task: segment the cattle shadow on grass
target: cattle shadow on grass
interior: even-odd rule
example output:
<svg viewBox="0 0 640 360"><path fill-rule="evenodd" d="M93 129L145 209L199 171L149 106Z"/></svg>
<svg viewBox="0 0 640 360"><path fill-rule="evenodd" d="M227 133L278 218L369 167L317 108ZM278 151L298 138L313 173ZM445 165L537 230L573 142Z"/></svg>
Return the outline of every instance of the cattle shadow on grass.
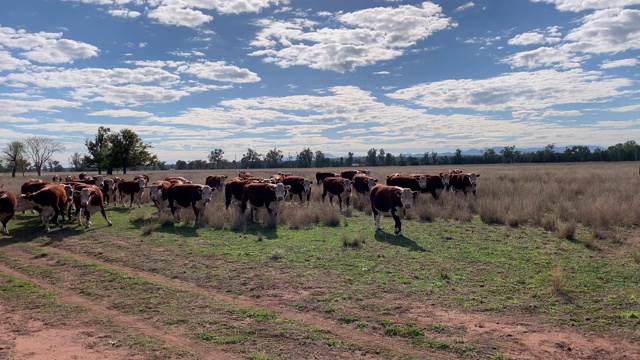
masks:
<svg viewBox="0 0 640 360"><path fill-rule="evenodd" d="M382 230L376 230L374 237L377 241L403 247L408 249L411 251L426 252L426 249L420 246L413 240L404 236L399 236L386 232Z"/></svg>
<svg viewBox="0 0 640 360"><path fill-rule="evenodd" d="M44 246L50 245L51 243L63 241L66 238L80 235L86 231L95 230L95 226L86 230L84 226L78 226L76 222L69 223L65 222L63 228L51 223L50 226L51 230L47 233L39 218L35 215L30 220L26 215L21 215L25 217L19 217L20 222L18 226L9 228L10 235L0 235L0 247L6 246L19 243L27 243L37 239L46 239Z"/></svg>

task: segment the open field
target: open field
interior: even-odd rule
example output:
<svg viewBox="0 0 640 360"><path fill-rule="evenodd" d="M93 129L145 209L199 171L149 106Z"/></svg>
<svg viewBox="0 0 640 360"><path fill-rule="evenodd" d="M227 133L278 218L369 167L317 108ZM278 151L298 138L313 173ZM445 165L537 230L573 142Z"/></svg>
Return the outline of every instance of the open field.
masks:
<svg viewBox="0 0 640 360"><path fill-rule="evenodd" d="M461 166L462 170L480 173L477 197L444 193L437 202L428 195L419 195L419 203L403 221L404 237L393 236L393 219L383 216L380 232L376 232L367 199L352 196L352 207L340 214L338 207L320 203L321 188L313 185L311 205L285 202L274 226L267 226L266 210L260 210L261 221L254 225L233 206L225 211L224 198L217 190L205 214L206 226L194 227L192 213L189 222L173 225L169 218L157 219L156 211L148 200L141 209L109 205L107 212L114 226L108 228L99 213L93 216L90 230L71 224L45 233L34 213L18 214L9 224L10 235L0 237L0 335L0 359L49 359L54 350L60 359L183 359L352 359L640 359L640 177L637 163L592 163L578 164ZM383 183L387 173L436 172L442 167L376 167L371 173ZM235 175L235 171L148 172L153 181L171 174L184 176L201 184L208 173ZM24 178L1 177L0 182L16 194ZM295 174L314 177L316 169L293 169ZM254 174L267 177L271 171L256 170Z"/></svg>

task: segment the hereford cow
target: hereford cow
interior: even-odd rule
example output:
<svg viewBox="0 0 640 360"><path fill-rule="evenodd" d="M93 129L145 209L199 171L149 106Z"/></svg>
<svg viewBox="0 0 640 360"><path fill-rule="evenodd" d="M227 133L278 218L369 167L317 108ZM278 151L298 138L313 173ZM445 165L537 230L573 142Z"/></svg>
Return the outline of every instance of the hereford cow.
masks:
<svg viewBox="0 0 640 360"><path fill-rule="evenodd" d="M112 226L112 222L108 218L104 209L104 202L103 195L99 187L95 185L89 185L89 186L74 190L73 195L73 200L76 207L76 216L78 220L78 225L82 227L82 217L84 216L86 220L85 227L90 227L92 224L90 220L90 216L99 210L109 226Z"/></svg>
<svg viewBox="0 0 640 360"><path fill-rule="evenodd" d="M145 187L146 186L150 183L150 177L146 174L139 174L133 177L135 178L132 180L136 181L141 178L144 179L145 183Z"/></svg>
<svg viewBox="0 0 640 360"><path fill-rule="evenodd" d="M103 195L105 205L106 204L110 204L111 198L117 205L117 198L116 200L117 191L116 184L117 186L116 179L117 178L111 178L109 179L105 180L101 190Z"/></svg>
<svg viewBox="0 0 640 360"><path fill-rule="evenodd" d="M125 200L125 196L130 196L130 207L132 207L133 202L135 198L139 207L142 207L141 203L141 199L144 191L145 185L145 178L140 178L135 181L123 180L118 183L117 188L118 194L122 203L122 205L126 207ZM117 204L117 197L116 199L116 206Z"/></svg>
<svg viewBox="0 0 640 360"><path fill-rule="evenodd" d="M21 194L18 200L15 211L24 211L30 209L37 208L41 210L40 216L44 225L46 230L50 231L49 222L51 219L54 224L58 224L58 217L61 213L64 222L64 210L67 197L63 186L55 184L50 184L33 193ZM63 223L59 223L60 227L63 227Z"/></svg>
<svg viewBox="0 0 640 360"><path fill-rule="evenodd" d="M91 176L85 175L82 179L78 180L75 181L78 182L91 185L95 185L101 188L104 184L104 177L101 175Z"/></svg>
<svg viewBox="0 0 640 360"><path fill-rule="evenodd" d="M180 176L167 176L164 180L172 183L191 184L192 184L192 181Z"/></svg>
<svg viewBox="0 0 640 360"><path fill-rule="evenodd" d="M238 177L241 179L245 180L251 177L256 177L253 174L245 170L240 170L239 173Z"/></svg>
<svg viewBox="0 0 640 360"><path fill-rule="evenodd" d="M456 174L450 176L449 184L448 188L452 191L456 193L462 191L465 195L469 192L472 192L473 195L476 196L476 192L477 178L481 175L474 173Z"/></svg>
<svg viewBox="0 0 640 360"><path fill-rule="evenodd" d="M345 170L347 171L343 171L340 173L340 177L352 180L355 175L358 174L363 173L359 170ZM366 176L366 173L365 174Z"/></svg>
<svg viewBox="0 0 640 360"><path fill-rule="evenodd" d="M54 174L52 180L52 182L61 182L62 180L61 176L57 174Z"/></svg>
<svg viewBox="0 0 640 360"><path fill-rule="evenodd" d="M168 188L174 185L168 181L159 180L152 183L149 187L149 194L151 199L158 210L158 217L161 217L165 209L169 208L169 204L167 194Z"/></svg>
<svg viewBox="0 0 640 360"><path fill-rule="evenodd" d="M0 190L0 221L3 226L3 234L8 235L9 233L7 226L7 223L12 219L14 215L17 202L16 198L11 192L4 190Z"/></svg>
<svg viewBox="0 0 640 360"><path fill-rule="evenodd" d="M334 195L338 197L340 209L342 212L342 195L345 195L345 200L347 208L349 207L350 198L351 192L351 180L340 177L326 177L323 181L323 187L322 202L324 202L326 195L329 194L329 199L331 204Z"/></svg>
<svg viewBox="0 0 640 360"><path fill-rule="evenodd" d="M311 190L311 184L314 183L310 180L300 176L287 176L282 179L282 183L287 186L290 186L289 193L290 200L292 201L293 195L298 195L302 205L302 196L304 192L308 204L310 200Z"/></svg>
<svg viewBox="0 0 640 360"><path fill-rule="evenodd" d="M428 179L426 175L412 176L405 176L398 174L393 174L388 176L386 182L387 186L398 186L404 188L408 188L414 191L421 191L426 188Z"/></svg>
<svg viewBox="0 0 640 360"><path fill-rule="evenodd" d="M74 175L68 175L65 177L65 181L69 182L70 181L76 181L77 179L78 178Z"/></svg>
<svg viewBox="0 0 640 360"><path fill-rule="evenodd" d="M420 191L423 193L430 193L435 201L440 197L443 190L449 186L450 176L447 172L440 175L414 174L409 175L415 177L427 176L427 183L425 188Z"/></svg>
<svg viewBox="0 0 640 360"><path fill-rule="evenodd" d="M317 172L316 175L316 183L319 187L320 186L325 178L330 177L340 177L340 174L335 173L331 172Z"/></svg>
<svg viewBox="0 0 640 360"><path fill-rule="evenodd" d="M175 222L180 222L180 209L192 207L195 217L195 225L201 224L203 220L203 216L206 205L211 201L213 189L207 185L191 184L177 184L170 186L167 190L167 199Z"/></svg>
<svg viewBox="0 0 640 360"><path fill-rule="evenodd" d="M225 175L208 175L205 180L205 185L207 185L211 187L212 188L221 189L223 185L224 186L226 181L228 177Z"/></svg>
<svg viewBox="0 0 640 360"><path fill-rule="evenodd" d="M242 198L243 190L244 186L255 181L245 180L235 178L225 184L225 207L227 210L232 200L239 202L241 202Z"/></svg>
<svg viewBox="0 0 640 360"><path fill-rule="evenodd" d="M88 177L88 174L85 172L83 172L79 174L78 177L81 180L83 180Z"/></svg>
<svg viewBox="0 0 640 360"><path fill-rule="evenodd" d="M252 222L257 222L256 217L257 209L261 207L265 207L271 219L275 220L277 213L279 203L284 200L287 191L290 190L291 186L280 183L276 184L256 183L250 183L243 187L243 192L241 204L241 211L244 213L247 207L247 203L249 203L251 207ZM273 209L271 205L274 202L278 203Z"/></svg>
<svg viewBox="0 0 640 360"><path fill-rule="evenodd" d="M378 180L363 173L359 174L356 174L353 179L353 187L357 194L366 195L367 191L368 193L372 187L375 186Z"/></svg>
<svg viewBox="0 0 640 360"><path fill-rule="evenodd" d="M402 235L401 223L400 218L397 213L400 208L404 210L410 209L414 205L419 192L406 188L378 184L371 189L370 194L372 212L375 222L376 230L380 230L380 213L390 213L395 222L394 234L400 236Z"/></svg>

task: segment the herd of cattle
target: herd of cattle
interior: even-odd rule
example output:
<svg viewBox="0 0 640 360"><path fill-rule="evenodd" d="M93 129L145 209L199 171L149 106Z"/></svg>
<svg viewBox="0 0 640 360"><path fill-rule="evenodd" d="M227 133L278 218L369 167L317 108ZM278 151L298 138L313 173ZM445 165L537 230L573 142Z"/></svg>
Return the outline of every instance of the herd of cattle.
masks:
<svg viewBox="0 0 640 360"><path fill-rule="evenodd" d="M244 213L249 205L252 218L255 223L257 209L264 207L271 218L275 218L280 204L288 194L291 201L296 194L302 204L304 197L309 203L313 180L292 174L279 172L268 178L257 177L244 170L231 179L224 175L208 175L204 184L195 184L182 176L169 176L162 180L151 182L147 174L136 175L131 181L115 177L107 179L100 175L92 176L82 172L78 177L68 176L63 179L55 174L51 183L36 179L24 183L18 197L0 186L0 220L3 226L3 233L8 234L7 223L16 213L31 209L37 211L46 230L50 230L49 222L62 227L66 217L69 222L74 211L79 225L91 226L90 217L99 211L109 226L113 225L105 211L105 206L112 203L133 206L134 199L141 208L141 200L145 189L149 189L149 197L157 209L158 216L162 217L165 211L170 210L175 222L180 222L180 209L189 208L193 210L197 224L201 223L205 207L211 202L213 191L224 189L225 206L226 210L234 202L239 204L240 211ZM376 229L380 230L380 213L390 213L395 222L394 234L402 235L399 209L405 211L413 206L419 193L429 193L436 201L443 191L459 192L476 194L476 184L479 173L463 173L459 170L443 171L436 175L420 174L401 175L397 173L387 176L386 185L378 184L378 179L371 177L369 170L360 169L340 172L316 172L316 186L322 186L322 203L328 194L330 203L335 196L342 211L343 197L348 208L351 193L355 192L364 196L369 193Z"/></svg>

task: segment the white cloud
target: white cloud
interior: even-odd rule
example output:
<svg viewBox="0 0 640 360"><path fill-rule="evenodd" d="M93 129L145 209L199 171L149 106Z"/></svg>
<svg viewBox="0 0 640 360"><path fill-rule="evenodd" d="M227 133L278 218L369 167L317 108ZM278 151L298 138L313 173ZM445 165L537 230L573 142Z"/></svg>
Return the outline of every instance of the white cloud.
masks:
<svg viewBox="0 0 640 360"><path fill-rule="evenodd" d="M141 13L137 11L130 10L125 8L122 8L118 9L114 9L108 10L108 13L113 16L117 17L128 18L136 18L142 15L141 14Z"/></svg>
<svg viewBox="0 0 640 360"><path fill-rule="evenodd" d="M418 105L433 108L454 108L471 109L479 111L503 111L532 110L549 108L562 104L575 104L595 102L626 94L625 88L633 83L630 79L607 77L600 72L577 69L567 71L543 70L532 72L518 72L505 74L491 78L476 80L471 79L449 80L421 84L406 88L387 95L391 98L410 101Z"/></svg>
<svg viewBox="0 0 640 360"><path fill-rule="evenodd" d="M391 73L388 71L377 71L379 72L375 72L372 74L377 75L388 75Z"/></svg>
<svg viewBox="0 0 640 360"><path fill-rule="evenodd" d="M636 105L631 105L613 108L611 108L608 110L615 112L640 112L640 104Z"/></svg>
<svg viewBox="0 0 640 360"><path fill-rule="evenodd" d="M197 76L198 78L225 82L242 83L250 83L260 81L260 77L254 72L233 65L229 65L222 61L214 62L209 61L205 62L189 63L178 66L177 71L181 73L187 73Z"/></svg>
<svg viewBox="0 0 640 360"><path fill-rule="evenodd" d="M170 3L164 4L163 5L149 11L148 11L147 16L161 24L165 25L186 26L184 27L197 28L204 24L213 20L213 16L205 14L200 10L196 10L192 8L181 6L183 5Z"/></svg>
<svg viewBox="0 0 640 360"><path fill-rule="evenodd" d="M563 11L579 12L587 10L595 10L611 8L620 8L640 4L640 0L531 0L534 2L543 2L555 5L558 10Z"/></svg>
<svg viewBox="0 0 640 360"><path fill-rule="evenodd" d="M545 111L542 115L543 118L550 117L574 117L581 116L582 114L583 113L577 110L547 110L549 111Z"/></svg>
<svg viewBox="0 0 640 360"><path fill-rule="evenodd" d="M622 67L632 67L636 66L640 64L640 60L637 58L627 58L629 59L611 60L603 62L600 66L603 69L608 69Z"/></svg>
<svg viewBox="0 0 640 360"><path fill-rule="evenodd" d="M443 15L440 6L425 1L421 6L404 5L394 8L371 8L349 13L341 13L336 15L334 20L341 24L337 28L323 27L313 21L302 19L283 21L272 19L262 19L257 24L263 28L251 43L253 47L265 49L255 51L249 55L263 57L265 62L272 63L284 68L297 65L307 66L311 68L341 72L352 71L357 67L369 65L380 61L393 59L403 54L404 49L415 45L417 41L426 39L435 32L455 26L450 19Z"/></svg>
<svg viewBox="0 0 640 360"><path fill-rule="evenodd" d="M109 110L104 110L87 113L87 115L92 116L97 116L120 117L140 117L145 118L153 116L154 114L149 112L141 111L137 111L129 109L111 109Z"/></svg>
<svg viewBox="0 0 640 360"><path fill-rule="evenodd" d="M20 54L30 60L35 62L51 64L70 63L77 59L84 59L97 56L99 49L92 45L72 40L65 39L61 39L62 33L47 33L43 32L35 33L29 33L24 30L16 30L6 27L0 27L0 45L10 48L14 48L26 50Z"/></svg>
<svg viewBox="0 0 640 360"><path fill-rule="evenodd" d="M556 66L565 69L580 67L581 62L589 58L585 56L579 57L558 48L540 47L538 49L516 53L501 60L501 62L509 64L513 67L520 67L535 68L549 66Z"/></svg>
<svg viewBox="0 0 640 360"><path fill-rule="evenodd" d="M546 34L539 31L535 31L519 34L508 40L508 44L513 45L523 45L523 46L535 44L553 44L557 43L561 41L561 35L559 31L559 27L555 26L556 27L550 27L546 29Z"/></svg>
<svg viewBox="0 0 640 360"><path fill-rule="evenodd" d="M5 71L22 70L27 67L31 63L28 61L14 58L10 52L3 50L0 46L0 71Z"/></svg>
<svg viewBox="0 0 640 360"><path fill-rule="evenodd" d="M475 6L476 5L472 2L469 2L465 4L458 7L453 11L455 12L460 12L466 10Z"/></svg>
<svg viewBox="0 0 640 360"><path fill-rule="evenodd" d="M592 53L596 54L615 53L640 49L640 10L622 9L609 9L605 10L600 10L585 16L582 20L583 24L579 27L572 30L564 39L573 43L562 46L568 50L574 52Z"/></svg>

